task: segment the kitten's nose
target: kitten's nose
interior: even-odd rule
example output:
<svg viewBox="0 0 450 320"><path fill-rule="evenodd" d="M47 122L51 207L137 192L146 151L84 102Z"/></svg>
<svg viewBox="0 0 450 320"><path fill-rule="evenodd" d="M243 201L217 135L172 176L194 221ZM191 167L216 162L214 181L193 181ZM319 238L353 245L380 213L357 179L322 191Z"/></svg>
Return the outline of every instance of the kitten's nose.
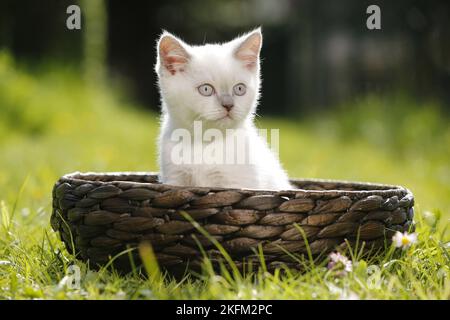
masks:
<svg viewBox="0 0 450 320"><path fill-rule="evenodd" d="M226 94L220 96L220 102L223 107L228 111L230 111L233 107L234 106L233 99L230 95Z"/></svg>
<svg viewBox="0 0 450 320"><path fill-rule="evenodd" d="M231 104L222 104L223 107L228 111L230 111L233 107L235 105Z"/></svg>

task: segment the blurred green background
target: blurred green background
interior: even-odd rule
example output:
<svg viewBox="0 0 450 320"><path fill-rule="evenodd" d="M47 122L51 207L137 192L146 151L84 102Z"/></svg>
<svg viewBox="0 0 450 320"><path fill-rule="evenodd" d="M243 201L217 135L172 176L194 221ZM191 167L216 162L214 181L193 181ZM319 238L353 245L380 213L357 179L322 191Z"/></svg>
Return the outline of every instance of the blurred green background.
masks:
<svg viewBox="0 0 450 320"><path fill-rule="evenodd" d="M263 26L264 44L262 52L263 94L257 122L261 128L280 128L280 157L291 177L311 177L369 181L404 185L414 192L419 210L441 212L448 220L450 208L450 9L449 1L363 1L355 0L333 1L295 0L201 1L112 1L90 0L82 1L48 0L43 1L8 0L0 2L0 200L3 207L17 207L17 214L30 233L34 227L47 226L51 205L51 187L60 175L75 171L156 171L156 145L159 99L153 67L155 60L155 41L163 28L173 32L189 43L226 41L256 26ZM379 4L383 29L371 31L366 28L366 9L369 4ZM79 4L82 12L82 30L68 30L66 8L71 4Z"/></svg>

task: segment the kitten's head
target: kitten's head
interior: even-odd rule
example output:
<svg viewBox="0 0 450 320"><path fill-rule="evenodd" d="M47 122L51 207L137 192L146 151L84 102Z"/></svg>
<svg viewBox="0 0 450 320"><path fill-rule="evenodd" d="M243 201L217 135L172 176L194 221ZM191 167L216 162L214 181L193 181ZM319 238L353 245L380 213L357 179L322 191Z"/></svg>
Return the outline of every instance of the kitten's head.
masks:
<svg viewBox="0 0 450 320"><path fill-rule="evenodd" d="M158 55L155 69L158 75L161 94L167 112L178 121L186 125L190 125L196 120L201 120L206 126L226 128L231 128L236 126L252 115L255 110L259 96L260 78L259 56L262 43L262 36L260 28L224 44L208 44L200 46L191 46L165 31L158 41Z"/></svg>

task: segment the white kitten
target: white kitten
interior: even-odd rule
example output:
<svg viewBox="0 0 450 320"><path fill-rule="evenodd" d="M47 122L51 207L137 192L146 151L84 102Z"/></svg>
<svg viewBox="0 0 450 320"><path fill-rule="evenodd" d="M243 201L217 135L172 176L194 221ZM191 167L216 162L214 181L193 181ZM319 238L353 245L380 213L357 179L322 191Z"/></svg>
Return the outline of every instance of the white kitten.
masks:
<svg viewBox="0 0 450 320"><path fill-rule="evenodd" d="M259 56L262 43L262 32L259 28L230 42L222 44L208 44L201 46L190 46L165 31L158 41L158 56L155 68L158 76L162 102L162 124L159 142L159 158L162 183L175 185L217 187L266 189L292 189L287 176L277 159L259 135L253 121L259 96L260 76ZM225 145L230 138L225 134L227 129L235 129L238 135L246 144L248 150L240 148L238 152L246 152L251 161L231 164L227 162L210 164L204 163L176 163L173 158L175 149L179 143L173 139L174 131L182 129L194 135L194 121L201 121L202 129L214 129L216 133L223 133ZM189 142L192 152L205 152L209 142L203 141L199 149L193 146L196 139L192 138L193 143ZM230 151L225 148L225 153Z"/></svg>

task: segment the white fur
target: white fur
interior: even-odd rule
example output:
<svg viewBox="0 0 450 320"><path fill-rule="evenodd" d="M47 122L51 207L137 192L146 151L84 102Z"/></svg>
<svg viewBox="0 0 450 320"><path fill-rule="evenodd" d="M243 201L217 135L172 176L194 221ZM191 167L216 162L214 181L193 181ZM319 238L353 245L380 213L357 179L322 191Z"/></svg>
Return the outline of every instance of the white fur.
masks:
<svg viewBox="0 0 450 320"><path fill-rule="evenodd" d="M228 43L220 44L208 44L201 46L190 46L165 31L158 42L158 56L155 68L158 75L162 104L162 120L159 141L159 162L162 182L173 185L265 189L291 189L288 178L277 159L267 146L266 142L259 137L253 119L259 96L260 82L259 53L262 42L261 30L257 29ZM222 164L218 165L192 164L174 164L171 159L171 153L175 143L170 139L174 129L183 128L193 132L193 124L196 120L202 121L203 130L215 127L223 132L227 129L243 129L245 139L251 147L251 155L257 159L250 164ZM234 106L230 112L230 118L222 118L228 114L216 95L229 94L233 96ZM209 97L202 96L196 88L205 83L212 84L216 90L216 94ZM247 90L243 96L233 95L233 86L239 83L245 83ZM248 65L246 59L256 52L256 64ZM166 67L167 56L174 57L176 61L170 68ZM236 54L237 50L241 50L242 60ZM176 70L173 74L170 69Z"/></svg>

